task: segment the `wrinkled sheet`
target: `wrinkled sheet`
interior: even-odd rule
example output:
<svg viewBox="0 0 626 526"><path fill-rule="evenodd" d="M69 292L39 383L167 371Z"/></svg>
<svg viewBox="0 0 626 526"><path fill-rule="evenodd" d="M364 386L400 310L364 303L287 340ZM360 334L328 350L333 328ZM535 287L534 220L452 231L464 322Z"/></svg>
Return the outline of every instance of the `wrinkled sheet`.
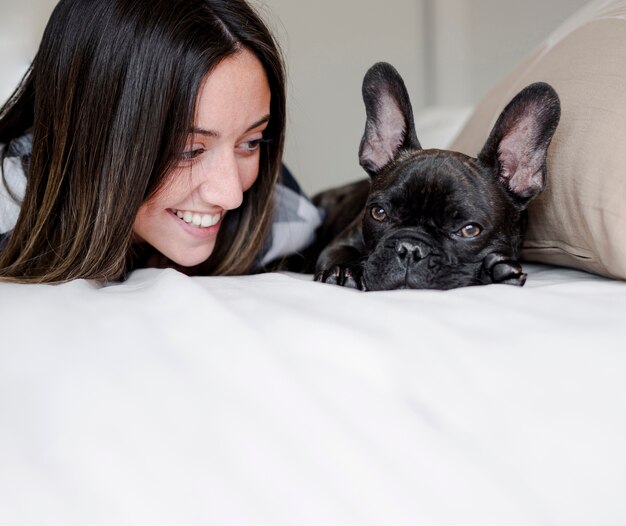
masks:
<svg viewBox="0 0 626 526"><path fill-rule="evenodd" d="M419 290L363 293L311 281L311 276L281 273L242 277L189 278L172 270L136 270L127 282L103 287L82 280L58 286L0 284L0 524L624 524L626 520L626 284L571 270L526 264L530 279L523 288L497 284L442 292Z"/></svg>

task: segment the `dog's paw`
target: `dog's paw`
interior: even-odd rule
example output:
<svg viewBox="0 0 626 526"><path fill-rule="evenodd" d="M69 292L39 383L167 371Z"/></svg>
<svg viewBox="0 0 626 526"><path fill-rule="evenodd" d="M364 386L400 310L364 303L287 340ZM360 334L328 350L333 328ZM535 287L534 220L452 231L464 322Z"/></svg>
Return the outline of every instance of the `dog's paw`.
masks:
<svg viewBox="0 0 626 526"><path fill-rule="evenodd" d="M488 280L492 283L507 284L522 286L525 284L527 276L523 271L519 261L512 260L501 254L494 253L487 256L484 261L483 270L487 275Z"/></svg>
<svg viewBox="0 0 626 526"><path fill-rule="evenodd" d="M315 281L342 286L345 287L366 291L367 289L365 285L360 267L347 265L334 265L328 269L317 272L314 277Z"/></svg>

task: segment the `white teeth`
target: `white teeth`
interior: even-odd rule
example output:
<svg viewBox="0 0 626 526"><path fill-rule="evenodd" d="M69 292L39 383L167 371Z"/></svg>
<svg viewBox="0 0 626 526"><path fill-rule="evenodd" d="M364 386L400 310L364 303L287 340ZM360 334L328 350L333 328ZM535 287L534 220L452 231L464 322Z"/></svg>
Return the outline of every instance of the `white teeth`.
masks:
<svg viewBox="0 0 626 526"><path fill-rule="evenodd" d="M216 215L195 213L188 211L172 210L177 216L188 224L198 227L202 228L206 228L214 225L218 223L221 218L221 214L214 214Z"/></svg>

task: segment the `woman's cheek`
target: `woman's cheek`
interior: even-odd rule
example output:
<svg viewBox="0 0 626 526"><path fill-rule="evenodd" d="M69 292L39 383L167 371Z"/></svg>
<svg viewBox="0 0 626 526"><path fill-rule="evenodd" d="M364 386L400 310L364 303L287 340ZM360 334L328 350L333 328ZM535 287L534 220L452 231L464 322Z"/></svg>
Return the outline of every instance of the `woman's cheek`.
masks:
<svg viewBox="0 0 626 526"><path fill-rule="evenodd" d="M251 188L258 177L259 171L260 156L257 155L244 165L242 171L242 187L244 191L246 191Z"/></svg>

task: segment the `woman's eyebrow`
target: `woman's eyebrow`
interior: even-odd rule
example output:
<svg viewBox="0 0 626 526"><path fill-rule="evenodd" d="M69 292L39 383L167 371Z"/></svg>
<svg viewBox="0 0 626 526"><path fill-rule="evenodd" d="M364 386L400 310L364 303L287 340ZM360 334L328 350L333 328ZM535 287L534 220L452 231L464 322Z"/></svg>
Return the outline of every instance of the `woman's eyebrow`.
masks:
<svg viewBox="0 0 626 526"><path fill-rule="evenodd" d="M268 114L250 126L246 131L246 133L266 123L270 120L270 115Z"/></svg>
<svg viewBox="0 0 626 526"><path fill-rule="evenodd" d="M203 135L213 137L218 137L220 136L219 132L212 130L205 129L203 128L193 127L190 129L190 133L195 134ZM246 129L244 133L246 133L266 123L271 119L269 114L254 123Z"/></svg>

